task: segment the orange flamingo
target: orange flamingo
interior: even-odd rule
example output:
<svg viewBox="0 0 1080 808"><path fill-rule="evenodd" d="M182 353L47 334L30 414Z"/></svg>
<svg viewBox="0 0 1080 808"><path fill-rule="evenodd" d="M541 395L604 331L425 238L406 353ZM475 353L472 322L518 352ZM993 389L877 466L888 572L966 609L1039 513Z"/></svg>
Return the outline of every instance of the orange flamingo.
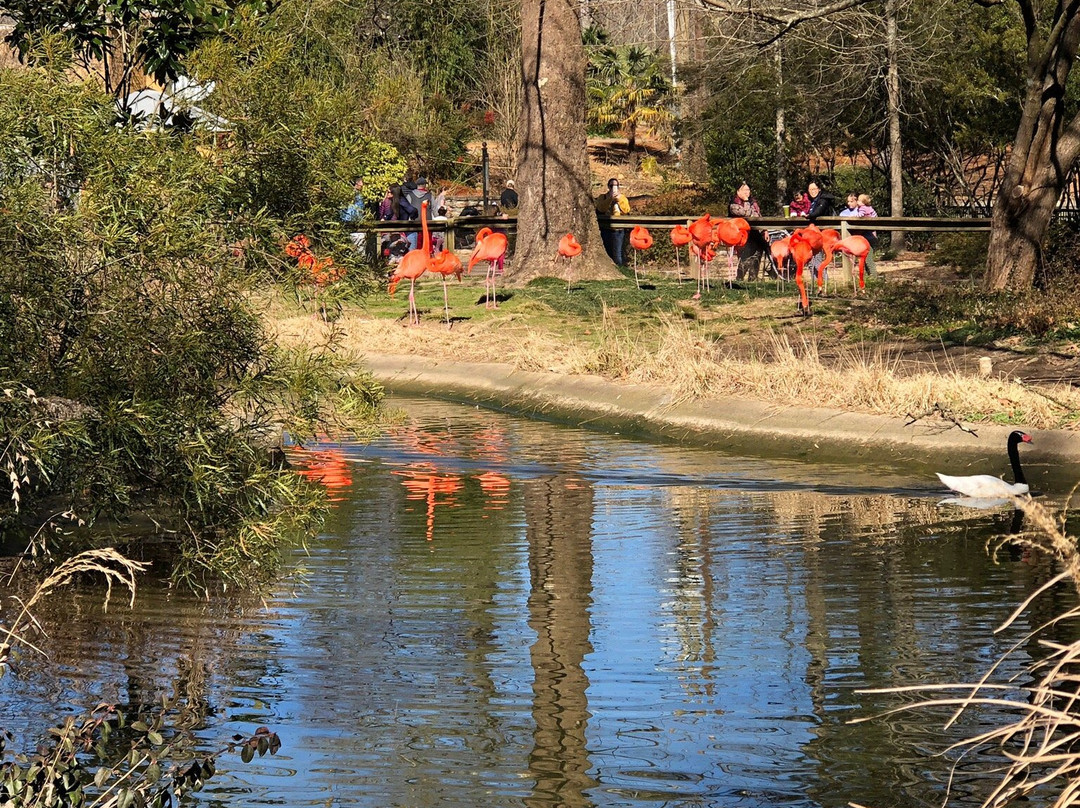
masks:
<svg viewBox="0 0 1080 808"><path fill-rule="evenodd" d="M433 272L441 275L444 294L444 308L447 327L451 327L448 308L447 279L451 276L456 276L460 282L463 271L463 265L459 258L450 250L444 249L432 258L429 269Z"/></svg>
<svg viewBox="0 0 1080 808"><path fill-rule="evenodd" d="M805 266L812 258L815 251L813 244L813 235L807 236L805 227L795 232L790 238L789 244L792 257L795 263L795 281L798 288L800 299L798 309L800 314L810 315L810 304L805 285L803 274Z"/></svg>
<svg viewBox="0 0 1080 808"><path fill-rule="evenodd" d="M828 228L820 231L822 238L822 246L823 258L818 268L816 284L819 291L823 288L825 275L832 261L834 252L834 247L841 239L841 232L835 229Z"/></svg>
<svg viewBox="0 0 1080 808"><path fill-rule="evenodd" d="M677 277L680 284L682 283L681 268L679 257L679 247L687 245L692 241L692 237L688 228L682 225L675 225L670 234L671 241L675 248L675 252L677 264Z"/></svg>
<svg viewBox="0 0 1080 808"><path fill-rule="evenodd" d="M568 260L567 279L567 291L570 292L572 276L571 271L573 257L580 255L583 248L572 233L568 233L560 239L558 246L558 252L559 256L564 257Z"/></svg>
<svg viewBox="0 0 1080 808"><path fill-rule="evenodd" d="M734 259L735 252L743 247L747 243L750 227L745 219L734 218L732 219L722 219L717 222L714 233L715 241L728 247L728 280L729 287L735 278Z"/></svg>
<svg viewBox="0 0 1080 808"><path fill-rule="evenodd" d="M404 255L394 271L389 284L389 293L393 297L397 284L406 277L410 280L409 309L410 324L419 324L419 317L415 302L415 281L430 268L431 260L431 247L426 215L428 202L424 201L421 205L421 212L420 216L422 224L423 244L421 248L411 250Z"/></svg>
<svg viewBox="0 0 1080 808"><path fill-rule="evenodd" d="M770 254L776 270L778 284L783 284L785 277L786 264L791 255L790 235L770 243Z"/></svg>
<svg viewBox="0 0 1080 808"><path fill-rule="evenodd" d="M629 240L631 245L635 250L634 259L635 282L640 290L640 283L638 271L638 251L650 249L653 245L653 238L649 232L645 227L639 225L632 228L630 233Z"/></svg>
<svg viewBox="0 0 1080 808"><path fill-rule="evenodd" d="M871 248L868 240L864 236L854 235L838 241L833 245L833 251L847 254L858 261L858 286L854 293L865 289L865 265ZM853 275L853 289L855 286L855 279Z"/></svg>
<svg viewBox="0 0 1080 808"><path fill-rule="evenodd" d="M485 279L485 308L498 308L497 297L495 290L495 270L496 262L505 254L507 247L507 236L502 233L495 233L490 228L484 227L476 235L476 243L469 260L467 273L471 274L471 270L475 264L481 261L488 261L488 267Z"/></svg>
<svg viewBox="0 0 1080 808"><path fill-rule="evenodd" d="M709 263L715 255L715 250L711 249L713 242L713 227L710 213L705 214L689 224L688 229L691 235L693 246L697 248L695 254L699 260L698 287L693 299L700 299L703 285L706 291L710 290L709 279Z"/></svg>

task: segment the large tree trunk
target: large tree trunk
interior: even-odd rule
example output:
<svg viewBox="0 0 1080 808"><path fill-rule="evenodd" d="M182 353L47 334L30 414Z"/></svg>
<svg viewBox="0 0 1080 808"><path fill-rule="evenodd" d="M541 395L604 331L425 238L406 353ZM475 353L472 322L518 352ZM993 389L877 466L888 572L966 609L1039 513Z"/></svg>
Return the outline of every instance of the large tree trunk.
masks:
<svg viewBox="0 0 1080 808"><path fill-rule="evenodd" d="M1029 48L1026 96L1016 138L993 208L985 285L989 290L1030 288L1041 273L1043 249L1053 213L1070 173L1080 156L1080 114L1065 124L1064 96L1066 84L1080 44L1080 9L1075 2L1059 5L1045 42L1041 42L1033 7L1028 0L1018 0L1027 26Z"/></svg>
<svg viewBox="0 0 1080 808"><path fill-rule="evenodd" d="M522 0L522 41L524 102L519 130L519 159L516 180L519 196L517 249L512 268L507 272L511 281L519 284L540 276L580 279L616 279L622 277L604 251L594 207L587 151L585 115L585 59L577 3L570 0ZM558 240L571 231L583 247L581 255L573 259L572 265L558 256Z"/></svg>

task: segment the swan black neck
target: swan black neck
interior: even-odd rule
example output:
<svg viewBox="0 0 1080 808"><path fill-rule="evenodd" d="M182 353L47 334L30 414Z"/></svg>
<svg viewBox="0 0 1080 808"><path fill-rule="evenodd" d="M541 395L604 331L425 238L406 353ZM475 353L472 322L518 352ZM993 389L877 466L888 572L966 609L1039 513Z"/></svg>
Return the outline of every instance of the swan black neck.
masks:
<svg viewBox="0 0 1080 808"><path fill-rule="evenodd" d="M1014 483L1027 484L1027 482L1020 463L1018 448L1018 444L1024 441L1027 436L1023 433L1019 431L1014 431L1009 435L1008 442L1008 453L1014 477Z"/></svg>

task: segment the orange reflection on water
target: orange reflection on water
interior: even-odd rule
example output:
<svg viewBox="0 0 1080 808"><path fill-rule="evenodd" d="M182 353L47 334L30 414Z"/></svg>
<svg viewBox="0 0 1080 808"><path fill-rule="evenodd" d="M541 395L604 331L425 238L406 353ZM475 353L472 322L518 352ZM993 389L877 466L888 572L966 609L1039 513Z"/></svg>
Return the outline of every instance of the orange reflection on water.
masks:
<svg viewBox="0 0 1080 808"><path fill-rule="evenodd" d="M330 502L340 502L345 500L345 491L351 487L353 481L351 465L347 461L343 450L338 448L308 449L301 447L294 447L290 453L300 475L325 487Z"/></svg>
<svg viewBox="0 0 1080 808"><path fill-rule="evenodd" d="M403 478L402 483L407 492L406 499L426 502L426 527L425 537L428 542L433 539L434 521L436 506L458 507L456 494L463 488L463 482L460 476L448 474L438 474L420 464L393 473Z"/></svg>
<svg viewBox="0 0 1080 808"><path fill-rule="evenodd" d="M508 504L511 485L509 478L495 472L486 472L477 476L480 483L481 488L485 495L484 510L500 510Z"/></svg>

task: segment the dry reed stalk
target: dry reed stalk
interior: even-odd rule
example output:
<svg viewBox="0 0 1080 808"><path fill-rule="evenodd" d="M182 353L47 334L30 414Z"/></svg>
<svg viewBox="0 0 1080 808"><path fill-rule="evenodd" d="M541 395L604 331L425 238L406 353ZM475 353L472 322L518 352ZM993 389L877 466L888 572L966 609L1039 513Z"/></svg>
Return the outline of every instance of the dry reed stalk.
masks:
<svg viewBox="0 0 1080 808"><path fill-rule="evenodd" d="M1080 655L1080 639L1067 645L1040 638L1051 627L1080 617L1080 607L1070 609L1033 629L1007 649L976 683L950 683L860 691L887 694L966 691L965 695L925 699L887 711L886 715L909 710L945 706L955 708L945 727L952 725L969 709L978 706L1019 714L1013 721L955 743L946 752L963 752L953 766L953 776L965 753L989 745L997 746L1009 762L1001 770L1001 779L982 803L983 808L998 808L1019 800L1041 799L1053 808L1065 808L1080 801ZM1053 554L1063 570L1037 589L996 629L998 633L1012 624L1040 594L1067 580L1080 592L1080 554L1075 539L1064 534L1063 524L1043 506L1026 496L1015 498L1015 504L1036 529L1006 539ZM1045 658L1025 665L1021 671L1002 682L990 682L993 676L1013 654L1034 641L1049 652ZM951 776L945 799L947 804L952 783ZM855 724L881 716L854 720Z"/></svg>
<svg viewBox="0 0 1080 808"><path fill-rule="evenodd" d="M16 618L6 626L0 626L0 676L6 670L11 650L17 642L33 647L23 636L23 632L32 625L36 625L32 612L37 603L57 589L68 584L77 576L89 573L103 575L107 588L104 600L104 609L108 607L114 583L125 586L130 594L129 605L133 604L136 590L136 575L144 571L150 565L128 559L112 548L102 548L83 552L61 563L37 586L32 596L24 602L19 598L14 598L20 605L20 610Z"/></svg>

